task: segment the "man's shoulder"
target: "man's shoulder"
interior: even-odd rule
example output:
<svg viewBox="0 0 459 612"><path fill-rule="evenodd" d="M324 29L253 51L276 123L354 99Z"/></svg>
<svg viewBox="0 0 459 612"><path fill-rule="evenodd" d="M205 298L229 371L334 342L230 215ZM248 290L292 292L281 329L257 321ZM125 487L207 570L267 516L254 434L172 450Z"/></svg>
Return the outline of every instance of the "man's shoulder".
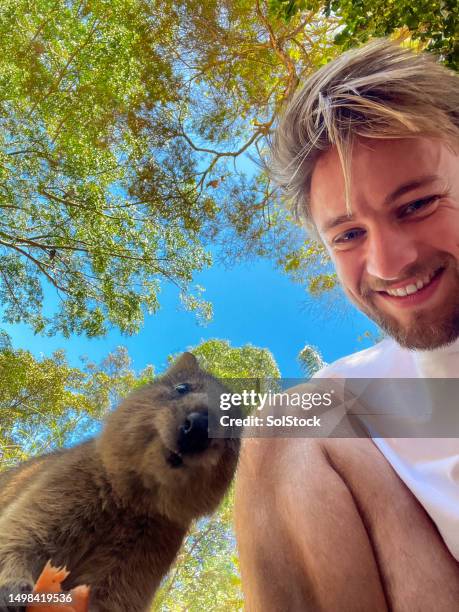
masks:
<svg viewBox="0 0 459 612"><path fill-rule="evenodd" d="M314 376L314 378L365 378L396 377L403 375L410 376L413 366L412 356L410 352L401 348L392 338L386 338L373 346L341 358L319 370Z"/></svg>

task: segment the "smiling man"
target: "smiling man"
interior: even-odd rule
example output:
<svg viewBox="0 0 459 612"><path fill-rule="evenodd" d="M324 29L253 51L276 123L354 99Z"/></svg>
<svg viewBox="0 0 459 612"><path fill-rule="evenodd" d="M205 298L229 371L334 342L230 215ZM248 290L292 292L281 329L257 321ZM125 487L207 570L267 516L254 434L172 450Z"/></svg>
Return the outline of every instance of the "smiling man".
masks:
<svg viewBox="0 0 459 612"><path fill-rule="evenodd" d="M376 41L345 54L312 75L284 113L274 140L273 161L275 178L292 201L296 211L326 245L344 291L357 308L374 320L390 336L374 347L339 360L318 373L317 377L370 378L459 378L459 76L436 63L432 57L416 53L387 41ZM245 440L237 482L236 521L244 589L248 611L343 611L452 612L459 609L459 438L382 438Z"/></svg>
<svg viewBox="0 0 459 612"><path fill-rule="evenodd" d="M341 164L336 148L326 152L317 162L311 181L311 213L319 233L331 256L345 291L354 304L403 346L414 349L431 349L452 342L459 333L459 168L457 154L440 140L420 137L390 140L356 138L351 156L351 209L347 213L344 198L344 179L339 180Z"/></svg>

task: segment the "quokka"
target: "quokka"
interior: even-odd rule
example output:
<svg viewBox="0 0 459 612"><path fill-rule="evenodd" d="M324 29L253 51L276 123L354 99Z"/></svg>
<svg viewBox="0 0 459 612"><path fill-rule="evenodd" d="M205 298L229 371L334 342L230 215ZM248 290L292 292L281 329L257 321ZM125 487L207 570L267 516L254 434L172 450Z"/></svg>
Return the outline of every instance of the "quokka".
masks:
<svg viewBox="0 0 459 612"><path fill-rule="evenodd" d="M56 566L66 566L71 573L62 585L65 591L83 583L90 586L90 612L142 612L148 610L157 587L175 558L191 521L216 509L233 477L239 453L239 439L208 439L208 417L218 411L220 393L227 391L220 382L200 369L194 356L185 352L165 375L133 393L108 415L102 434L70 449L60 450L31 460L0 474L0 591L3 595L0 612L9 610L5 596L11 592L29 592L48 559ZM239 416L236 407L232 414Z"/></svg>

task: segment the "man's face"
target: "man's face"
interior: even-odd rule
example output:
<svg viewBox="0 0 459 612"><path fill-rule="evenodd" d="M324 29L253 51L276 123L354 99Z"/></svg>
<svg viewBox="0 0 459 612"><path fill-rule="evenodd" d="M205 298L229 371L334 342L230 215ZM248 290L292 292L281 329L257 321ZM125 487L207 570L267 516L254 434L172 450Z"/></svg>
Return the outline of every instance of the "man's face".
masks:
<svg viewBox="0 0 459 612"><path fill-rule="evenodd" d="M410 348L431 349L453 342L459 335L459 157L442 142L425 138L391 140L363 139L354 142L351 164L351 182L350 186L351 214L347 215L343 172L336 149L332 148L320 157L313 172L311 187L311 208L313 219L335 265L338 276L348 296L356 305L402 345Z"/></svg>

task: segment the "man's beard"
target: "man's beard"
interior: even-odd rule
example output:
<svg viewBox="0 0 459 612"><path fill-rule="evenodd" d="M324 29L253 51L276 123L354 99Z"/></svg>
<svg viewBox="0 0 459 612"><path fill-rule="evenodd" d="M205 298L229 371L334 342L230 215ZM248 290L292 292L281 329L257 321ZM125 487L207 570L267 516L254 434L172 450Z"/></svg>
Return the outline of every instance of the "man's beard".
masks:
<svg viewBox="0 0 459 612"><path fill-rule="evenodd" d="M444 267L443 274L447 273L448 268L452 271L455 281L455 287L445 303L432 310L424 309L414 312L409 323L402 323L395 317L388 314L374 304L374 290L362 286L361 297L364 304L363 311L386 333L393 338L402 346L409 349L428 350L434 349L451 344L459 337L459 272L456 260L449 254L443 253L440 260L435 266L430 265L427 269L432 270ZM417 266L416 270L412 269L409 274L403 275L407 278L415 276L422 277L428 267L424 266L422 270Z"/></svg>

